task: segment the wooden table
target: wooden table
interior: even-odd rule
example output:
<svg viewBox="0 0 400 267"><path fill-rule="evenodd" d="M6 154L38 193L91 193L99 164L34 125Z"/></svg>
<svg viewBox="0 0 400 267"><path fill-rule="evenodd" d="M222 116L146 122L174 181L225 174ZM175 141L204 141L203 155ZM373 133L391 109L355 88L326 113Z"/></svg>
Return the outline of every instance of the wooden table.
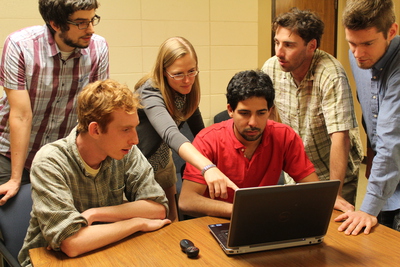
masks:
<svg viewBox="0 0 400 267"><path fill-rule="evenodd" d="M69 258L61 252L48 251L44 248L30 249L30 256L34 267L71 266L110 266L114 267L121 266L249 266L362 266L395 266L400 264L400 233L381 225L376 226L371 234L367 235L361 234L357 236L346 236L341 232L336 231L340 224L332 220L340 213L334 210L328 232L322 244L237 255L228 256L224 253L208 230L207 225L213 223L228 222L224 219L211 217L206 217L173 223L157 231L148 233L137 233L119 242L75 258ZM180 250L179 241L185 238L191 240L201 250L197 259L190 259Z"/></svg>

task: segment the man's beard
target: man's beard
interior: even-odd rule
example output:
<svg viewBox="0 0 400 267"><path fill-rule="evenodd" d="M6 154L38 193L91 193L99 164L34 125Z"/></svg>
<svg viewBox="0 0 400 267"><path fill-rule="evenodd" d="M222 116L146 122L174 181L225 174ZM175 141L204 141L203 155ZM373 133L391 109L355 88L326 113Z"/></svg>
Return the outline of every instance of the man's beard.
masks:
<svg viewBox="0 0 400 267"><path fill-rule="evenodd" d="M64 32L59 34L60 37L66 45L67 45L74 48L79 48L83 49L88 47L90 45L81 45L77 42L75 42L66 36L66 35Z"/></svg>
<svg viewBox="0 0 400 267"><path fill-rule="evenodd" d="M261 129L257 128L252 128L250 129L245 129L241 135L246 141L255 141L259 139L262 135ZM255 136L249 136L245 134L247 130L248 131L251 130L249 131L254 131L256 130L260 132L261 133Z"/></svg>

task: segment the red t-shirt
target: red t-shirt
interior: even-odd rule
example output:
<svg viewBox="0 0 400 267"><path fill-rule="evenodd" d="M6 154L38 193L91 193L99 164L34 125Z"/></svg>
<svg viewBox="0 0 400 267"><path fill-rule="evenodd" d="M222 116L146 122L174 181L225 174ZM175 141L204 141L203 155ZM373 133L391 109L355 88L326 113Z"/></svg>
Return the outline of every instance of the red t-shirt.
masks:
<svg viewBox="0 0 400 267"><path fill-rule="evenodd" d="M250 160L244 157L244 152L245 146L240 143L234 135L233 126L233 120L231 119L213 125L204 129L196 135L193 144L198 150L212 162L229 178L240 188L264 186L273 185L277 184L282 170L289 174L296 182L301 180L315 171L314 167L308 158L305 152L302 140L289 126L269 120L263 133L262 140ZM183 178L195 182L206 184L205 180L198 169L187 163ZM229 189L228 194L228 199L219 199L232 203L234 194L233 190ZM209 197L208 187L203 196Z"/></svg>

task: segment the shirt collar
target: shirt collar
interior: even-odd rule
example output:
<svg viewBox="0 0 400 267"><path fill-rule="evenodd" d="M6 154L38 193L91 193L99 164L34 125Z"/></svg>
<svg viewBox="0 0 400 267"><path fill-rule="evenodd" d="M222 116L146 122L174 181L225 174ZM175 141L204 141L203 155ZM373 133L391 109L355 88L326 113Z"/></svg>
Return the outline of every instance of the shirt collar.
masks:
<svg viewBox="0 0 400 267"><path fill-rule="evenodd" d="M230 119L226 121L227 125L227 127L229 130L229 134L231 138L233 141L233 145L235 149L240 149L244 147L244 146L237 138L234 131L234 125L232 117L231 119Z"/></svg>
<svg viewBox="0 0 400 267"><path fill-rule="evenodd" d="M77 160L82 172L88 177L92 175L90 173L86 171L85 164L81 161L83 161L79 153L76 143L76 139L78 134L77 127L74 127L69 135L66 137L67 139L68 148L74 156L75 159ZM100 172L111 165L112 158L109 157L105 157L107 158L102 162Z"/></svg>
<svg viewBox="0 0 400 267"><path fill-rule="evenodd" d="M308 71L304 79L302 80L314 80L314 76L315 70L317 67L320 61L320 59L323 54L321 50L317 49L314 52L312 61Z"/></svg>
<svg viewBox="0 0 400 267"><path fill-rule="evenodd" d="M57 56L60 52L53 35L47 25L44 25L45 29L44 33L45 37L48 41L46 47L46 48L48 52L47 54L51 57ZM87 49L83 49L77 48L76 47L75 52L73 57L78 58L82 55L86 55L87 53Z"/></svg>
<svg viewBox="0 0 400 267"><path fill-rule="evenodd" d="M395 38L391 41L387 50L380 60L373 66L373 69L378 70L382 70L388 62L389 62L392 60L390 59L394 57L394 54L398 52L400 48L400 36L395 36Z"/></svg>

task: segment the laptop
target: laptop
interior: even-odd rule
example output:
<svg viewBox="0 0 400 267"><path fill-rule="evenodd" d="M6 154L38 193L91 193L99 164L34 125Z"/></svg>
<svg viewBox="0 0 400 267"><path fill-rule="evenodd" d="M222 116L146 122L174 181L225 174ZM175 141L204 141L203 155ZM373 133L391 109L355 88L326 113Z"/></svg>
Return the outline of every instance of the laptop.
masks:
<svg viewBox="0 0 400 267"><path fill-rule="evenodd" d="M235 191L232 214L230 223L208 225L209 230L219 243L226 254L230 255L307 245L322 243L327 231L340 183L338 180L324 181L283 185L243 188Z"/></svg>

